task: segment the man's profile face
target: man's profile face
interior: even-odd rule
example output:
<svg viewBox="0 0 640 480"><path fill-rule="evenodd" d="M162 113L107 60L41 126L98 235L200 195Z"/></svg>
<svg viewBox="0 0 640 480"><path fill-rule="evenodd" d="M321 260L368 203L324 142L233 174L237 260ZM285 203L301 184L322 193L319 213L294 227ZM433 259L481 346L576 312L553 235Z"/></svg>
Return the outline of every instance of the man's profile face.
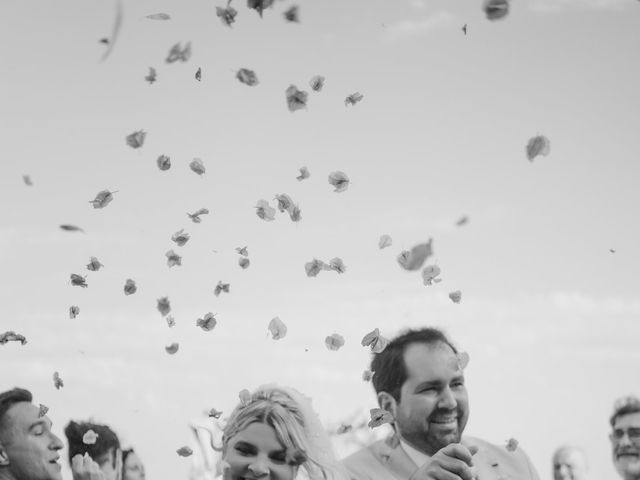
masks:
<svg viewBox="0 0 640 480"><path fill-rule="evenodd" d="M6 413L3 422L6 428L0 433L0 443L8 459L5 463L1 462L0 471L6 471L18 480L62 480L58 451L63 448L63 443L51 430L51 421L45 416L39 418L39 408L29 402L19 402L10 407Z"/></svg>
<svg viewBox="0 0 640 480"><path fill-rule="evenodd" d="M586 480L587 476L587 471L586 460L583 453L579 450L575 448L563 448L554 455L553 462L553 470L554 480Z"/></svg>
<svg viewBox="0 0 640 480"><path fill-rule="evenodd" d="M613 463L620 476L626 480L640 479L640 412L636 412L620 416L615 421L610 438L612 446Z"/></svg>
<svg viewBox="0 0 640 480"><path fill-rule="evenodd" d="M401 396L396 408L396 426L402 437L415 448L431 456L447 444L460 442L461 436L469 416L468 399L463 373L456 355L446 343L439 342L434 344L416 343L408 345L404 353L404 360L407 371L407 378L401 388Z"/></svg>

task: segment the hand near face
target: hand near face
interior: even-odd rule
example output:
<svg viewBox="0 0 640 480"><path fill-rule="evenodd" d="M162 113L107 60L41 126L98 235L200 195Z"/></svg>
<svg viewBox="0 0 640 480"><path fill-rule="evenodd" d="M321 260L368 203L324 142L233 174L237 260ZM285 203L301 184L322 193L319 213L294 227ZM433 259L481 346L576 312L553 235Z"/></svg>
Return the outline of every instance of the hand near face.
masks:
<svg viewBox="0 0 640 480"><path fill-rule="evenodd" d="M458 443L454 443L446 446L435 453L428 462L421 466L410 478L410 480L473 480L477 477L473 464L472 456L479 450L474 446L467 447Z"/></svg>
<svg viewBox="0 0 640 480"><path fill-rule="evenodd" d="M71 467L74 480L105 480L105 477L98 464L85 452L84 456L78 454L73 457Z"/></svg>

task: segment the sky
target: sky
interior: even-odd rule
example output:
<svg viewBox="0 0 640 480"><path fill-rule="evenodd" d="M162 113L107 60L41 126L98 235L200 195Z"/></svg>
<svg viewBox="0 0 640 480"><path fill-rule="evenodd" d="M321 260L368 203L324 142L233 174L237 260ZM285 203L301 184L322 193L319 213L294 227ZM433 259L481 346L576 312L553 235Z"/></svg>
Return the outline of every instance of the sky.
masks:
<svg viewBox="0 0 640 480"><path fill-rule="evenodd" d="M640 300L637 277L640 261L638 250L640 70L638 66L640 7L638 0L514 0L505 19L488 21L478 0L300 0L300 23L286 23L282 12L295 3L279 0L262 15L233 0L238 16L230 29L214 13L224 2L122 0L123 21L109 57L101 61L116 18L116 2L91 0L5 0L0 8L0 45L4 45L0 101L0 281L3 309L0 332L12 330L25 335L29 343L0 345L0 390L21 386L33 391L36 403L44 403L59 435L69 419L105 422L139 452L150 478L188 478L191 461L174 453L182 445L193 445L188 423L205 421L209 408L231 412L241 389L272 382L291 385L313 398L314 405L329 430L377 406L371 385L360 378L371 357L359 340L376 327L388 338L409 327L440 326L471 359L466 374L472 412L465 432L501 444L513 436L530 456L543 480L551 479L551 454L557 446L572 442L586 449L592 478L615 478L608 441L608 419L615 398L640 391ZM395 261L399 253L431 238L442 282L425 287L419 272L406 272ZM303 213L298 223L279 211L270 223L257 217L255 204L288 193ZM346 272L324 271L312 279L305 274L306 261L342 258ZM288 111L284 92L291 84L310 93L306 110ZM550 139L550 154L528 161L524 146L537 134ZM193 55L187 62L165 63L166 54L175 43L191 42ZM157 298L169 296L176 325L170 329L156 308ZM351 182L345 192L335 193L327 178L334 171L346 172ZM285 338L273 341L266 326L276 315L289 327ZM260 84L247 87L234 77L239 68L254 69ZM98 210L90 204L100 190L115 191L113 202ZM140 129L148 133L141 149L127 146L125 137ZM206 333L195 325L208 312L216 313L217 327ZM335 332L346 342L338 352L326 349L324 339ZM247 245L251 265L241 270L235 248ZM165 253L172 249L183 256L182 265L168 268ZM312 92L308 83L315 74L327 77L322 92ZM192 238L179 248L170 237L183 228ZM70 285L71 273L87 275L87 289ZM172 168L161 172L155 162L160 154L171 157ZM195 224L185 214L204 207L211 211ZM207 168L201 177L188 168L199 157ZM122 290L127 279L135 280L138 291L127 297ZM105 266L96 273L85 269L93 255ZM230 284L230 293L212 294L219 280ZM364 98L348 107L343 99L358 91ZM393 237L392 247L377 248L382 234ZM56 391L51 377L58 370L65 386ZM155 84L144 81L150 66L158 70ZM84 232L63 232L61 224L78 225ZM304 165L311 171L308 180L295 180ZM145 18L161 11L172 18L166 21ZM448 294L460 289L462 301L455 305ZM181 346L173 356L164 347L175 341ZM71 304L81 308L77 318L68 318ZM341 456L353 448L336 440Z"/></svg>

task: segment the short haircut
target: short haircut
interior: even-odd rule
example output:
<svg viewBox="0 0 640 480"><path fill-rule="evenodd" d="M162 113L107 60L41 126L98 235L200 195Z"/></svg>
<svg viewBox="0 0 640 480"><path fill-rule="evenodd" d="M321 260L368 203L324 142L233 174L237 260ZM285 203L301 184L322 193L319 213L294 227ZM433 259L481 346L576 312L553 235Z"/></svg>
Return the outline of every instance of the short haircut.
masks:
<svg viewBox="0 0 640 480"><path fill-rule="evenodd" d="M65 428L64 432L69 444L68 457L70 465L73 457L78 454L83 455L87 452L95 462L99 459L109 453L110 450L114 449L113 466L115 467L116 458L115 457L115 450L120 449L120 443L118 438L114 431L107 425L97 424L89 422L82 422L78 423L71 420ZM89 430L93 430L98 436L94 444L84 444L83 437Z"/></svg>
<svg viewBox="0 0 640 480"><path fill-rule="evenodd" d="M630 395L629 396L623 397L617 400L614 405L614 409L613 413L610 418L610 425L613 427L617 419L622 416L629 414L636 413L640 412L640 400L637 396Z"/></svg>
<svg viewBox="0 0 640 480"><path fill-rule="evenodd" d="M15 404L25 402L31 403L33 398L31 392L25 389L15 387L13 389L0 393L0 432L4 431L6 427L5 422L5 416L9 409Z"/></svg>
<svg viewBox="0 0 640 480"><path fill-rule="evenodd" d="M421 343L429 345L434 345L440 343L447 345L457 354L457 350L441 330L434 328L424 328L417 330L409 330L392 340L381 353L374 354L371 364L371 370L374 374L372 380L373 385L376 393L385 392L389 393L396 401L400 401L401 393L401 389L408 376L404 358L404 354L408 346L412 344Z"/></svg>

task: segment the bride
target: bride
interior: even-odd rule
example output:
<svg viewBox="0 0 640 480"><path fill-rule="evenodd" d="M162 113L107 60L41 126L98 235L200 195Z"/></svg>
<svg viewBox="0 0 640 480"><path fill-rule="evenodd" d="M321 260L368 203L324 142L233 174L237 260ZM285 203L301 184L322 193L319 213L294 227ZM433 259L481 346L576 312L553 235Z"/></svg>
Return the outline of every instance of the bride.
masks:
<svg viewBox="0 0 640 480"><path fill-rule="evenodd" d="M294 389L275 385L266 385L260 387L234 409L224 429L222 440L223 480L291 480L295 479L324 480L349 480L348 473L336 458L332 450L329 438L312 408L310 399Z"/></svg>

